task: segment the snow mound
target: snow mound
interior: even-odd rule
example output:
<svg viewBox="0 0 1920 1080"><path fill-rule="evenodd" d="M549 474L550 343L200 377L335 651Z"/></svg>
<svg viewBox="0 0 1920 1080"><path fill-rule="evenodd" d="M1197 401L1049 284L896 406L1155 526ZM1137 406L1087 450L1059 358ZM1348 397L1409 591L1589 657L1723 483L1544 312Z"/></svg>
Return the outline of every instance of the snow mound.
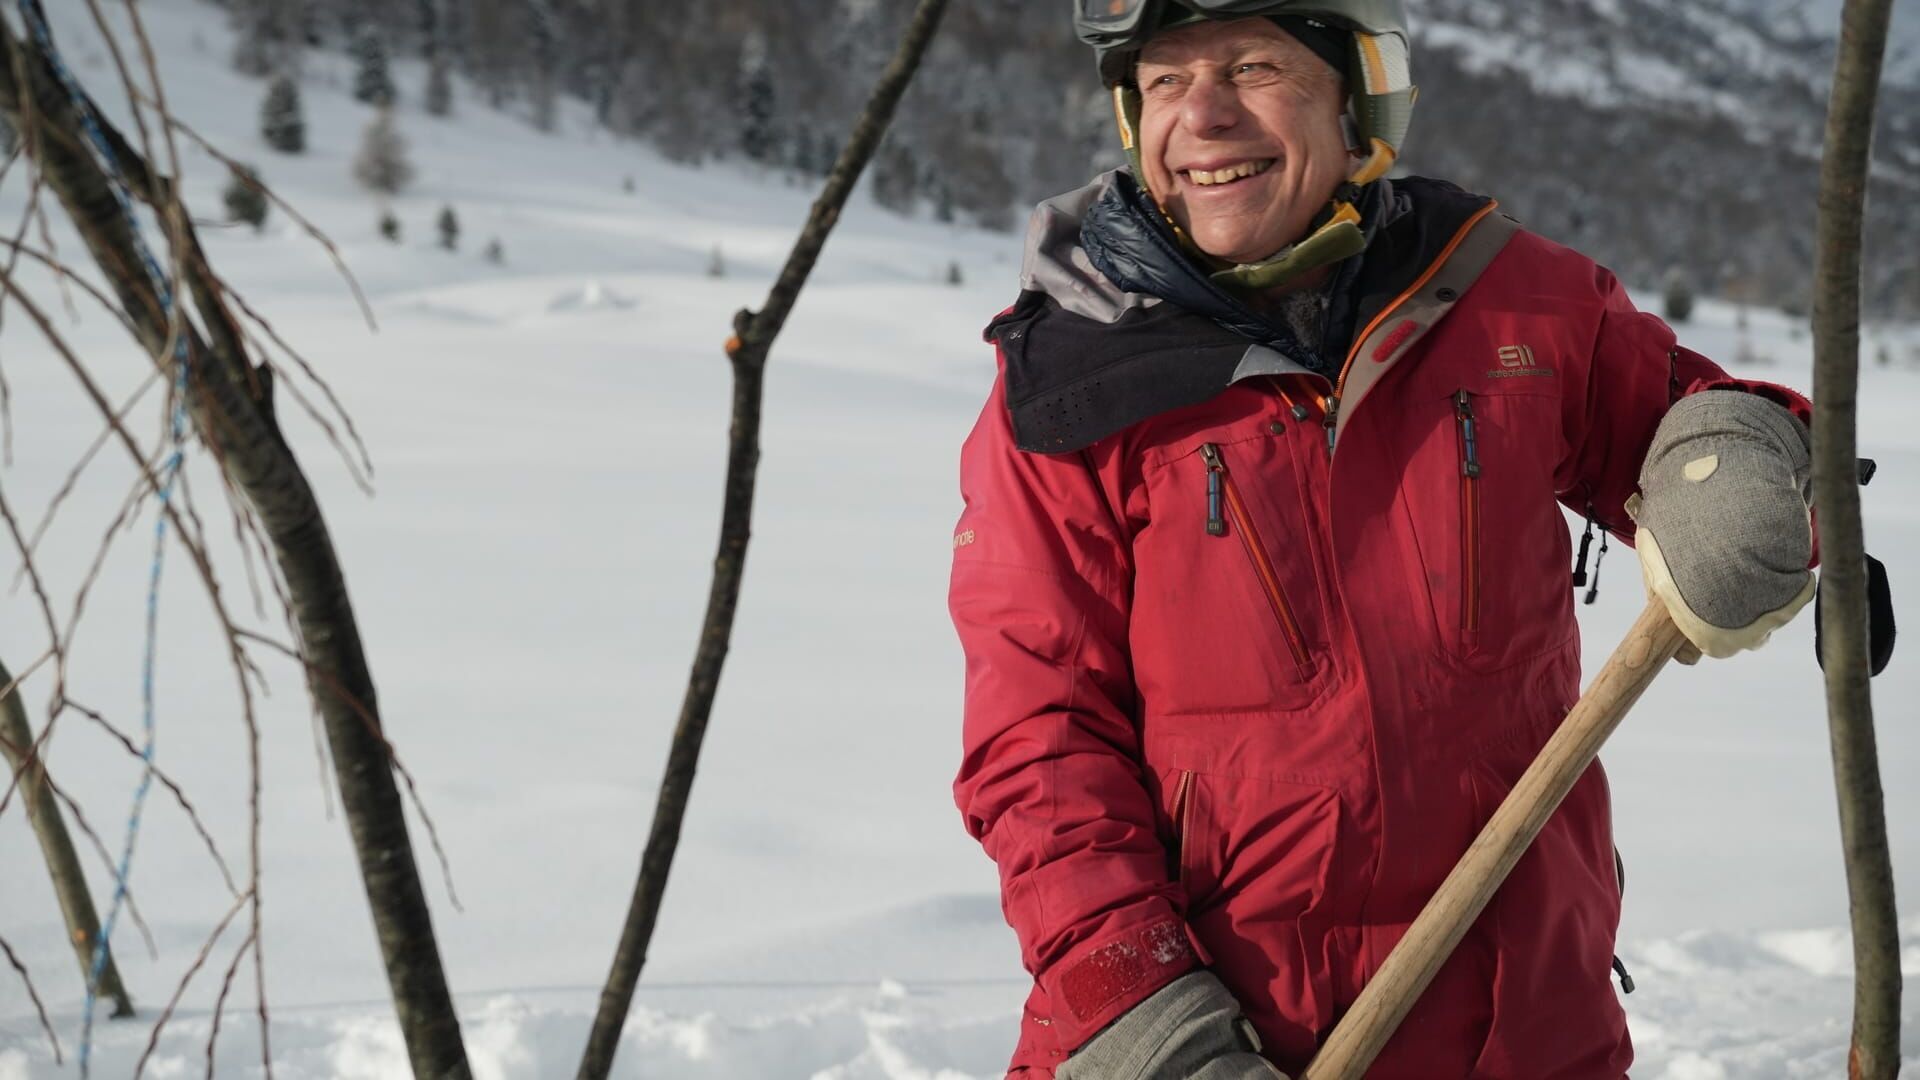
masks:
<svg viewBox="0 0 1920 1080"><path fill-rule="evenodd" d="M599 281L591 281L581 286L558 293L547 304L548 313L568 313L607 310L628 310L635 306L635 300L617 292Z"/></svg>

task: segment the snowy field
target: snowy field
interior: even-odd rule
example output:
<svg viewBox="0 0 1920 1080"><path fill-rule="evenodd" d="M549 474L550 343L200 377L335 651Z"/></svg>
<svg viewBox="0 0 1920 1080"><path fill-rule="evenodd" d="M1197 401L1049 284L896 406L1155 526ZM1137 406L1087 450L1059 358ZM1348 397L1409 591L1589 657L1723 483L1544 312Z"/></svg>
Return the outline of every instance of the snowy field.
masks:
<svg viewBox="0 0 1920 1080"><path fill-rule="evenodd" d="M144 0L173 108L330 232L369 295L380 329L370 332L322 251L277 211L262 231L206 226L211 259L335 385L373 451L376 495L362 494L317 427L283 403L288 433L318 489L347 571L388 727L442 835L460 903L456 910L414 822L444 957L478 1077L571 1076L624 912L704 603L718 515L730 373L719 349L736 308L759 304L806 211L809 190L730 166L679 168L566 112L555 135L463 96L450 122L420 112L418 66L396 66L418 181L390 206L405 230L398 247L377 236L378 207L347 175L368 110L350 101L341 57L312 56L303 85L311 148L303 157L273 155L254 133L263 84L232 74L219 11L195 0ZM963 832L948 791L957 762L961 660L944 610L958 450L992 378L979 327L1015 293L1017 239L881 214L861 197L840 226L771 361L756 532L738 624L674 878L615 1073L666 1080L949 1080L1000 1075L1025 985L988 862ZM1627 999L1645 1079L1830 1077L1844 1072L1850 953L1821 683L1805 618L1762 653L1663 675L1607 751L1629 880L1622 950L1640 989ZM264 656L264 950L277 1077L402 1077L405 1066L343 821L332 811L298 672ZM228 861L245 866L247 776L239 704L204 597L176 548L161 597L157 760L191 793ZM67 1061L57 1066L19 981L0 969L0 1078L75 1076L83 990L18 803L0 818L0 925L47 1000ZM165 1001L232 900L183 813L157 790L145 816L132 883L156 951L123 919L113 945L146 1018ZM1904 622L1920 623L1920 328L1868 328L1861 444L1882 466L1866 497L1870 546L1893 568ZM27 320L7 312L0 361L11 390L12 457L0 480L10 504L35 521L100 424ZM72 654L72 695L136 730L152 508L113 546ZM1875 686L1888 813L1905 912L1920 912L1920 665L1912 642ZM1706 300L1682 340L1745 371L1809 386L1804 325ZM138 765L98 729L69 716L50 747L53 772L117 850ZM134 474L109 454L89 471L43 544L41 565L62 616ZM219 981L243 933L228 930L147 1066L159 1078L203 1073ZM113 321L78 295L60 327L120 399L148 369ZM1632 558L1616 547L1583 627L1590 667L1609 652L1643 603ZM244 567L216 503L217 477L203 459L190 469L231 605L269 634L276 620L252 616ZM214 1063L224 1077L261 1073L250 964L233 985ZM48 4L73 68L109 108L125 100L78 4ZM19 670L47 647L36 603L24 587L0 598L0 659ZM100 1023L93 1074L129 1076L151 1024ZM216 222L223 170L183 147L190 204ZM449 203L464 226L458 253L437 248L431 222ZM0 223L18 221L27 192L17 173L0 186ZM44 670L24 683L36 726L52 691ZM1920 918L1908 917L1904 970L1920 974ZM1908 1068L1920 1066L1920 1005L1908 1005ZM134 413L142 437L161 430L157 398ZM35 297L59 306L51 278L22 272ZM504 265L479 254L497 236Z"/></svg>

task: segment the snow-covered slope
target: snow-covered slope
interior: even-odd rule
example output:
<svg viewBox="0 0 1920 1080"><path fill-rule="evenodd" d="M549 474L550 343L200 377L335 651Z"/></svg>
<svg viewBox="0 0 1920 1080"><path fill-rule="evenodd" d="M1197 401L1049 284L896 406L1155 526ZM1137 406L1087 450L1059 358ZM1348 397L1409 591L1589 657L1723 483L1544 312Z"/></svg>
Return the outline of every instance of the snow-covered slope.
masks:
<svg viewBox="0 0 1920 1080"><path fill-rule="evenodd" d="M378 239L376 202L351 187L347 166L369 112L349 101L340 60L313 56L304 83L312 148L299 159L271 154L253 132L262 85L229 73L218 12L193 0L144 0L173 106L332 233L369 295L381 329L370 333L320 251L277 211L263 232L207 227L211 259L335 385L374 452L378 496L362 496L312 424L283 407L291 437L320 490L357 604L388 728L445 840L462 906L429 880L443 952L480 1077L532 1078L570 1074L623 915L706 591L723 462L729 372L718 348L736 308L760 303L811 196L777 177L675 167L568 114L550 136L463 95L450 122L400 108L420 178L390 206L405 230L399 246ZM623 1077L860 1080L997 1076L1023 994L1016 947L999 917L993 868L963 833L947 794L957 746L960 663L944 611L956 453L992 377L978 328L1013 295L1014 240L884 215L862 201L847 213L772 360L755 542L738 627L666 909L617 1071ZM1846 1039L1845 905L1811 625L1802 619L1763 654L1663 675L1607 753L1630 880L1622 951L1641 988L1628 1001L1647 1078L1832 1076ZM278 1077L389 1077L405 1072L343 823L329 815L297 672L263 656L274 694L263 706L265 955ZM157 760L188 789L229 861L244 863L246 772L238 705L202 599L176 550L162 596ZM72 1076L82 992L32 840L16 804L0 820L0 927L49 1004L68 1064L56 1067L18 982L0 970L0 1078ZM146 811L133 885L157 953L124 921L114 944L149 1022L231 901L182 813L158 792ZM1867 494L1870 538L1898 576L1920 559L1920 330L1871 327L1861 429L1883 473ZM0 481L12 506L36 518L100 426L50 352L11 311L0 344L12 404L13 456ZM72 695L136 729L150 511L108 556L73 656ZM1877 685L1893 844L1909 898L1920 885L1920 731L1913 725L1920 670L1909 651ZM1805 328L1784 316L1705 302L1682 336L1700 350L1805 386ZM52 740L53 773L115 847L137 770L117 744L70 716ZM82 482L45 543L42 569L62 610L133 477L108 456ZM149 1076L201 1071L221 976L241 942L228 932L160 1040ZM138 385L144 363L109 319L79 298L62 327L117 398ZM1630 560L1616 551L1584 624L1587 655L1602 658L1642 603ZM122 99L81 5L48 5L75 70L109 106ZM254 990L243 966L219 1033L221 1075L259 1073ZM0 657L20 668L46 646L32 595L0 597ZM192 473L234 607L248 609L245 570L214 507L215 475L200 461ZM98 1029L95 1075L127 1076L149 1037L147 1020ZM202 217L218 218L220 169L186 149L189 198ZM456 254L429 239L440 206L453 205L465 229ZM27 196L17 174L0 187L0 223L16 221ZM24 684L37 723L52 686L44 670ZM1920 925L1907 923L1907 972L1920 972ZM28 288L57 307L56 283L26 271ZM134 430L160 430L150 401ZM497 236L505 264L479 256Z"/></svg>

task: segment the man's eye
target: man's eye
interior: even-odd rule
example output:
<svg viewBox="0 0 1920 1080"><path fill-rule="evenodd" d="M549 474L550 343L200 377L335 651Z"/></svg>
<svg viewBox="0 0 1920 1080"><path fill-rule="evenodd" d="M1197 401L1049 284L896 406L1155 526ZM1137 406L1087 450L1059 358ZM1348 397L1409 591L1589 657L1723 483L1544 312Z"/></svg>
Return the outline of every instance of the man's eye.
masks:
<svg viewBox="0 0 1920 1080"><path fill-rule="evenodd" d="M1232 70L1233 77L1239 81L1261 80L1277 77L1279 70L1276 65L1268 62L1247 62L1235 66Z"/></svg>

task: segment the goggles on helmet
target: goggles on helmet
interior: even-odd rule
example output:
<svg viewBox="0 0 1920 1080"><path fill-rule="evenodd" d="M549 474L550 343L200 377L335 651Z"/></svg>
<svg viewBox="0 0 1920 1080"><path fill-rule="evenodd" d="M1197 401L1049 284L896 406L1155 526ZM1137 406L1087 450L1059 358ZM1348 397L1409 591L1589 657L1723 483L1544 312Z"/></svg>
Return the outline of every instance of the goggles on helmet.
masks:
<svg viewBox="0 0 1920 1080"><path fill-rule="evenodd" d="M1075 0L1076 33L1082 42L1099 49L1124 48L1141 43L1158 28L1166 0ZM1179 0L1180 6L1211 17L1258 14L1283 10L1290 6L1283 0Z"/></svg>

